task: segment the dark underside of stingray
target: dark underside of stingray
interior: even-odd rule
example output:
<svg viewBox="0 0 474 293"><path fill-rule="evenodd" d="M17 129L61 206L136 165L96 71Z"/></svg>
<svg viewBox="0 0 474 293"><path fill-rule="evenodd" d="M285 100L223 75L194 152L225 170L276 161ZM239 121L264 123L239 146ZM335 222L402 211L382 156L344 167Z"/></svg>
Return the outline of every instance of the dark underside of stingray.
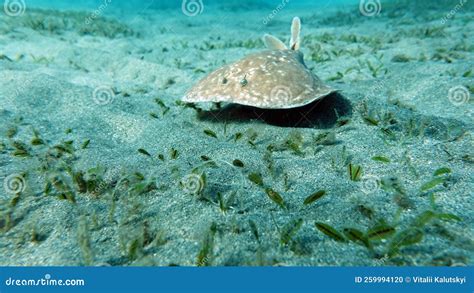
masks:
<svg viewBox="0 0 474 293"><path fill-rule="evenodd" d="M334 126L340 117L348 116L352 116L352 107L350 101L339 93L335 92L322 99L301 107L289 109L263 109L235 104L231 104L224 107L208 111L200 111L198 115L200 119L205 121L228 122L245 122L251 120L256 120L273 125L283 127L318 128L330 128Z"/></svg>

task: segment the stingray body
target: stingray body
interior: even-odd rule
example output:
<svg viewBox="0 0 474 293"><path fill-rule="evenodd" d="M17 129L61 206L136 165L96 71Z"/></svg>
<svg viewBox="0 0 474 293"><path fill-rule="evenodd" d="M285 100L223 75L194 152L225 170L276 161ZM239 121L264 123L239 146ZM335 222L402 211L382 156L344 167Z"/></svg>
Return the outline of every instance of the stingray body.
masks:
<svg viewBox="0 0 474 293"><path fill-rule="evenodd" d="M292 35L289 48L281 41L270 35L264 35L264 42L269 49L246 57L234 63L221 67L208 75L189 90L182 100L186 102L227 102L267 109L286 109L299 107L309 104L336 91L325 84L305 66L303 53L299 52L300 44L300 30L301 24L299 18L294 18L292 26Z"/></svg>

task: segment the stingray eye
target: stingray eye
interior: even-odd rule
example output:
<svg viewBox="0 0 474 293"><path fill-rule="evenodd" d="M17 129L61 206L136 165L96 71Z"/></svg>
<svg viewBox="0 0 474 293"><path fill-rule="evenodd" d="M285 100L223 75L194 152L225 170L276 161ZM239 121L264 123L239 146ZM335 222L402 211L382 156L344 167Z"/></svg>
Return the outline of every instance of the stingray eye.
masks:
<svg viewBox="0 0 474 293"><path fill-rule="evenodd" d="M247 85L248 85L248 79L247 81L246 76L244 76L244 77L240 82L241 86L244 87Z"/></svg>

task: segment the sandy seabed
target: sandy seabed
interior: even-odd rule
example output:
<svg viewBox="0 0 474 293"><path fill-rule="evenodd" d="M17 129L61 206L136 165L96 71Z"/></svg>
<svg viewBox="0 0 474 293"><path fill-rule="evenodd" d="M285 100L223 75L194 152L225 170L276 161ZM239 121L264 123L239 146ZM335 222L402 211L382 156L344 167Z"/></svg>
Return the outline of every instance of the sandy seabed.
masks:
<svg viewBox="0 0 474 293"><path fill-rule="evenodd" d="M286 6L274 14L275 5L257 6L234 4L209 6L190 17L179 8L123 10L113 4L92 15L90 10L52 10L29 7L19 16L0 15L0 184L0 265L148 265L215 266L280 265L291 266L472 265L474 247L473 238L473 142L474 10L471 2L455 10L456 1L401 1L384 5L378 15L364 16L357 5L343 8ZM302 17L302 48L308 68L339 92L311 105L293 110L269 111L237 106L185 105L179 101L186 91L212 70L265 48L260 37L269 32L288 43L289 25L294 15ZM304 200L319 190L325 195L309 203Z"/></svg>

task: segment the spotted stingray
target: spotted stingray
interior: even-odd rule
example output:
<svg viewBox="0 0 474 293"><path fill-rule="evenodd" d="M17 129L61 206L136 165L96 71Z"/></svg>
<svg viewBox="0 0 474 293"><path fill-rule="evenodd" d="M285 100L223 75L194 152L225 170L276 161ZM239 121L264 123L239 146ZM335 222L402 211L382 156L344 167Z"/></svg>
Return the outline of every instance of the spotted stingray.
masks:
<svg viewBox="0 0 474 293"><path fill-rule="evenodd" d="M326 85L305 66L303 54L300 50L300 39L301 21L297 16L292 21L290 46L289 48L281 41L275 37L267 34L262 38L268 50L250 55L234 63L221 67L208 75L187 92L183 99L184 102L226 102L250 106L265 109L286 109L304 106L335 92L332 88Z"/></svg>

